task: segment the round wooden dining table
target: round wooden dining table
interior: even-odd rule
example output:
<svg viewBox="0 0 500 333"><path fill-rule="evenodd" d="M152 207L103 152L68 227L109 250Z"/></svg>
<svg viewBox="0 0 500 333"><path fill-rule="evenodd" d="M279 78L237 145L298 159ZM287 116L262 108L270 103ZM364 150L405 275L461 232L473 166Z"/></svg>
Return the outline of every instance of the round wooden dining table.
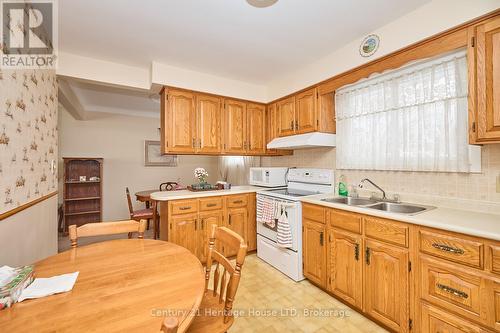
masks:
<svg viewBox="0 0 500 333"><path fill-rule="evenodd" d="M79 271L78 277L72 291L36 299L26 300L0 312L0 331L5 332L158 332L165 317L177 317L179 321L179 332L184 332L189 326L200 305L204 291L204 270L199 260L188 250L172 243L147 239L121 239L92 244L72 249L44 259L35 264L35 277L47 277Z"/></svg>

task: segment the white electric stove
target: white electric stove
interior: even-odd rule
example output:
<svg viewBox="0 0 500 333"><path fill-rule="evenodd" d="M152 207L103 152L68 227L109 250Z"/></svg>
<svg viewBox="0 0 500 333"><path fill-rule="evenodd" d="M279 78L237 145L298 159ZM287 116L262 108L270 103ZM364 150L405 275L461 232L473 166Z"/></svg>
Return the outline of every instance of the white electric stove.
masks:
<svg viewBox="0 0 500 333"><path fill-rule="evenodd" d="M292 246L288 248L283 248L277 245L277 228L271 229L268 225L261 223L257 223L257 256L273 266L297 282L304 279L302 268L302 208L300 198L307 196L323 193L334 192L334 174L333 170L327 169L289 169L287 177L288 183L287 188L269 190L257 193L257 201L260 198L267 198L280 202L286 212L292 235Z"/></svg>

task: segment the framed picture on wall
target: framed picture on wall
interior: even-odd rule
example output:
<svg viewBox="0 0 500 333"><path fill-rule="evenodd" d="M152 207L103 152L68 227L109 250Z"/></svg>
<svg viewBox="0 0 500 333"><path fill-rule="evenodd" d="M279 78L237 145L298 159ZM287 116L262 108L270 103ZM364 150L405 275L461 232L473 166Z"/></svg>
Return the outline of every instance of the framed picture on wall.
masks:
<svg viewBox="0 0 500 333"><path fill-rule="evenodd" d="M162 155L161 150L160 141L145 140L145 166L158 166L177 167L177 155Z"/></svg>

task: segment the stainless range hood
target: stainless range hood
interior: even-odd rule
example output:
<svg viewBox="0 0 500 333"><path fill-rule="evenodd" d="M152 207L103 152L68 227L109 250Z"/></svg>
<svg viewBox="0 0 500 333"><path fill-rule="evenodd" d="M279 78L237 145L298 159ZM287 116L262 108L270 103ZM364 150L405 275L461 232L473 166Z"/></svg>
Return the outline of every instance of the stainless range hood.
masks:
<svg viewBox="0 0 500 333"><path fill-rule="evenodd" d="M299 149L321 147L336 147L336 135L327 133L313 132L314 133L309 133L290 136L277 138L273 139L267 146L268 149Z"/></svg>

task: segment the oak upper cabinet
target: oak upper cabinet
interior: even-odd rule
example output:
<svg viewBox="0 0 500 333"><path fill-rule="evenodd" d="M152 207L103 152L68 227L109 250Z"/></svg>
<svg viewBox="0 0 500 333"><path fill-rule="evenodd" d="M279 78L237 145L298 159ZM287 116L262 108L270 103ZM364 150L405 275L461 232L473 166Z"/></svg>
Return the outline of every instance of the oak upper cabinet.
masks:
<svg viewBox="0 0 500 333"><path fill-rule="evenodd" d="M224 136L224 152L231 154L238 154L242 155L246 153L247 128L246 111L246 103L237 100L225 99L224 104L224 129L225 127Z"/></svg>
<svg viewBox="0 0 500 333"><path fill-rule="evenodd" d="M187 91L170 89L164 89L161 100L162 105L161 120L161 127L162 133L161 137L162 143L162 153L194 153L196 144L196 121L195 98L195 94Z"/></svg>
<svg viewBox="0 0 500 333"><path fill-rule="evenodd" d="M221 153L221 100L219 97L202 94L196 94L196 117L197 123L196 148L196 152L209 154L212 153Z"/></svg>
<svg viewBox="0 0 500 333"><path fill-rule="evenodd" d="M362 254L362 241L361 236L335 230L329 230L328 239L328 263L329 269L328 288L331 292L345 301L359 308L362 308L362 294L363 286L362 271L363 267Z"/></svg>
<svg viewBox="0 0 500 333"><path fill-rule="evenodd" d="M303 275L311 281L320 286L325 286L326 276L326 257L325 234L325 225L305 219L303 219Z"/></svg>
<svg viewBox="0 0 500 333"><path fill-rule="evenodd" d="M295 121L294 119L295 134L299 134L303 133L312 132L316 130L318 125L317 110L317 89L311 89L298 94L295 97Z"/></svg>
<svg viewBox="0 0 500 333"><path fill-rule="evenodd" d="M266 151L266 110L264 105L258 104L248 103L246 107L247 129L247 133L246 137L247 139L246 146L248 154L263 155Z"/></svg>
<svg viewBox="0 0 500 333"><path fill-rule="evenodd" d="M408 320L409 274L408 269L409 257L408 250L369 239L365 239L365 312L391 329L398 332L405 332L409 331Z"/></svg>
<svg viewBox="0 0 500 333"><path fill-rule="evenodd" d="M277 110L278 132L278 136L282 137L283 136L287 136L295 134L295 98L293 95L292 97L282 100L277 103Z"/></svg>
<svg viewBox="0 0 500 333"><path fill-rule="evenodd" d="M277 137L277 120L276 122L277 114L277 105L276 103L272 103L267 106L266 113L266 145L270 142L275 138ZM266 149L266 154L269 155L273 155L277 154L277 150L275 149L267 149L267 146Z"/></svg>
<svg viewBox="0 0 500 333"><path fill-rule="evenodd" d="M474 26L469 29L469 46L468 50L469 72L469 113L470 139L471 143L485 143L500 142L500 17L497 16L479 25Z"/></svg>

